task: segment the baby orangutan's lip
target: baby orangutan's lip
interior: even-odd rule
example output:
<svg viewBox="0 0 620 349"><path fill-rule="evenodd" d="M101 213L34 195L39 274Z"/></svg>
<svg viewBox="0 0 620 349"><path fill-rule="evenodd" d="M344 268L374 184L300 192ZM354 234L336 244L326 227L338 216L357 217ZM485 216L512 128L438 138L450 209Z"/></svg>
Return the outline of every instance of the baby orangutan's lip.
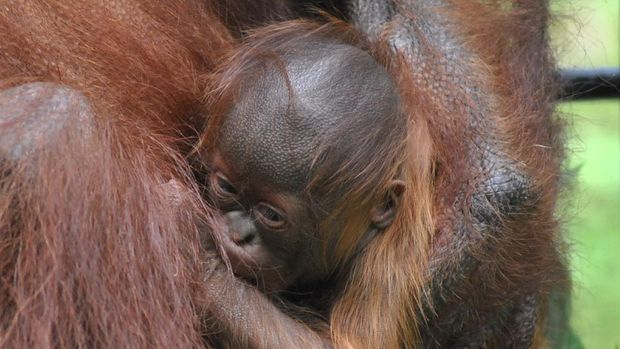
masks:
<svg viewBox="0 0 620 349"><path fill-rule="evenodd" d="M256 273L258 266L254 261L251 255L243 248L237 244L227 235L223 234L221 241L224 251L230 262L233 271L236 276L241 277L250 281L255 280L257 276Z"/></svg>
<svg viewBox="0 0 620 349"><path fill-rule="evenodd" d="M229 236L224 234L220 240L223 248L229 260L233 272L235 276L240 278L257 287L264 292L270 293L282 290L285 286L285 284L280 276L279 271L273 270L261 270L261 266L256 263L253 258L245 249L234 242Z"/></svg>

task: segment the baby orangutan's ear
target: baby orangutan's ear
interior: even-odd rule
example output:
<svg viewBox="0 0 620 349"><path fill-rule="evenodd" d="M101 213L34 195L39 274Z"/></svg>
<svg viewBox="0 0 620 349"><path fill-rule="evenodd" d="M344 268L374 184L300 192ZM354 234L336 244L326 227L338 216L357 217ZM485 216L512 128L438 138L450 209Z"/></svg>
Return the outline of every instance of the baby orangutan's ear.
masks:
<svg viewBox="0 0 620 349"><path fill-rule="evenodd" d="M385 197L373 207L370 212L371 217L371 221L374 227L381 229L388 227L393 221L401 204L403 194L405 190L405 183L400 180L392 180L388 187Z"/></svg>

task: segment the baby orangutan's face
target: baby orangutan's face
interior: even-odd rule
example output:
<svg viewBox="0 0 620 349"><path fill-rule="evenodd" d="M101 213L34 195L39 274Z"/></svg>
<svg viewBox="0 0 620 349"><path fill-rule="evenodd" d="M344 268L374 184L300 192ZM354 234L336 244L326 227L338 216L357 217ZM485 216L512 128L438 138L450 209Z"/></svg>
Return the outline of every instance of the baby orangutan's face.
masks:
<svg viewBox="0 0 620 349"><path fill-rule="evenodd" d="M284 290L302 277L308 279L319 270L315 265L315 251L319 250L317 218L313 217L302 197L291 192L279 189L277 178L266 178L245 175L230 161L225 161L221 153L216 152L211 160L208 181L210 199L222 214L226 227L222 240L224 249L231 263L234 273L240 277L254 283L263 290L273 292ZM255 172L249 168L250 173Z"/></svg>

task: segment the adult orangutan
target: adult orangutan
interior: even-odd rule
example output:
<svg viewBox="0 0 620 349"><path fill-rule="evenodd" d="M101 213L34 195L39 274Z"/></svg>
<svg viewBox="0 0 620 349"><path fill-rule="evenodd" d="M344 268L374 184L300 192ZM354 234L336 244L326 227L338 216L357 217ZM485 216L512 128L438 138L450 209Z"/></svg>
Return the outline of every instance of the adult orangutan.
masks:
<svg viewBox="0 0 620 349"><path fill-rule="evenodd" d="M202 347L201 315L197 313L193 295L204 277L197 241L205 229L197 227L203 209L183 154L192 148L204 88L198 75L210 71L232 43L226 29L204 1L192 0L160 3L149 1L91 1L72 2L50 1L4 1L0 6L0 224L0 348L115 347L147 348Z"/></svg>
<svg viewBox="0 0 620 349"><path fill-rule="evenodd" d="M383 38L409 62L395 78L403 103L433 141L433 201L435 231L431 245L425 245L424 237L405 234L425 225L422 218L414 219L415 227L387 230L373 237L349 273L337 280L348 284L344 290L330 290L328 321L307 327L297 320L301 311L286 315L254 287L229 275L217 257L197 251L205 211L183 156L191 147L204 76L231 46L226 29L202 1L172 3L124 2L67 4L55 1L7 3L0 7L0 150L2 157L0 212L0 344L9 347L202 347L201 317L225 329L224 343L270 347L299 347L301 343L342 347L382 347L507 345L528 346L556 269L562 269L555 246L553 210L560 151L551 117L553 83L544 32L547 11L543 1L521 1L517 3L413 2L406 3L353 1L346 4L348 18L372 39ZM298 297L291 303L314 308L323 300ZM399 212L411 212L415 198L402 196Z"/></svg>

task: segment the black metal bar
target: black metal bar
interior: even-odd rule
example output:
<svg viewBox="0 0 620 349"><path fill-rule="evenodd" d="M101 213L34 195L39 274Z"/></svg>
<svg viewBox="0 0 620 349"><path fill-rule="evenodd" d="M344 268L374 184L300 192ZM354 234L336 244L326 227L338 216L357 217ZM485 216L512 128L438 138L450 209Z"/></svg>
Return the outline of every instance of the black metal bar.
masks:
<svg viewBox="0 0 620 349"><path fill-rule="evenodd" d="M601 98L620 98L620 67L606 67L608 68L585 69L575 69L561 70L560 73L561 78L564 83L564 88L561 94L561 100L579 100Z"/></svg>

